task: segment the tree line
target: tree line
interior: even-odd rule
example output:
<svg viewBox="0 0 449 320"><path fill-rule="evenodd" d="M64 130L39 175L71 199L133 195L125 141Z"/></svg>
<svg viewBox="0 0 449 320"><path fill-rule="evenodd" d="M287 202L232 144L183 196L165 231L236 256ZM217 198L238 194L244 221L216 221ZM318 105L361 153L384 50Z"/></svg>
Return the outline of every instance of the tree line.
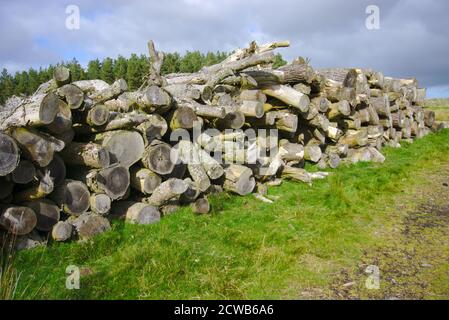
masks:
<svg viewBox="0 0 449 320"><path fill-rule="evenodd" d="M121 78L126 80L130 90L135 90L139 88L143 81L144 76L148 73L149 65L148 56L133 54L128 58L120 56L115 59L108 57L102 60L96 59L88 62L87 67L83 68L79 62L74 58L70 61L57 64L67 66L71 71L72 77L72 81L96 79L100 79L110 84L116 80ZM53 75L53 71L56 66L52 65L45 68L39 68L38 70L31 68L27 71L16 72L13 76L4 67L0 76L0 104L3 104L11 95L30 95L35 92L40 84L50 80ZM209 52L205 54L198 51L189 51L182 55L176 52L172 53L166 53L162 68L162 74L177 73L190 73L199 71L202 67L212 65L222 61L230 54L225 52ZM275 68L286 64L286 61L277 53L274 65Z"/></svg>

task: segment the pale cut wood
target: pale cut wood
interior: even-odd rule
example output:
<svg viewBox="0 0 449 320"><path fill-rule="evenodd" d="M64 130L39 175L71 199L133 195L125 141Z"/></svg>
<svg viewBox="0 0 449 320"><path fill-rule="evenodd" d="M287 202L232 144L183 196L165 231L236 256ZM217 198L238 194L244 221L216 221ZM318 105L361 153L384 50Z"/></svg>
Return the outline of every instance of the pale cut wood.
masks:
<svg viewBox="0 0 449 320"><path fill-rule="evenodd" d="M137 166L130 167L130 182L132 187L145 195L149 195L153 193L153 192L162 182L161 177L154 172L150 170L145 168L141 168Z"/></svg>
<svg viewBox="0 0 449 320"><path fill-rule="evenodd" d="M103 193L109 196L113 200L122 199L126 195L130 182L130 176L128 168L120 165L113 165L106 168L89 170L86 168L75 173L75 177L83 181L83 179L90 190L96 193Z"/></svg>
<svg viewBox="0 0 449 320"><path fill-rule="evenodd" d="M73 234L73 227L69 222L65 221L59 221L52 229L51 235L53 240L59 242L63 242L68 240L72 238Z"/></svg>
<svg viewBox="0 0 449 320"><path fill-rule="evenodd" d="M225 181L223 185L224 189L237 194L243 196L250 194L254 189L256 184L255 179L252 172L250 168L241 165L231 164L225 170Z"/></svg>
<svg viewBox="0 0 449 320"><path fill-rule="evenodd" d="M88 98L92 99L95 104L101 103L116 97L122 93L127 90L128 87L126 81L123 79L118 79L111 85L99 91L94 92L88 96L90 97Z"/></svg>
<svg viewBox="0 0 449 320"><path fill-rule="evenodd" d="M89 209L90 205L90 194L88 189L86 185L80 181L70 180L66 179L63 184L55 188L54 192L49 197L66 213L71 215L78 216L85 212Z"/></svg>
<svg viewBox="0 0 449 320"><path fill-rule="evenodd" d="M99 215L91 213L84 213L71 222L75 229L78 236L81 241L85 241L90 240L96 236L107 231L111 229L109 221L105 218Z"/></svg>
<svg viewBox="0 0 449 320"><path fill-rule="evenodd" d="M59 111L56 115L55 118L52 123L46 126L46 127L50 133L57 134L62 134L72 129L72 113L70 108L67 103L61 100L59 100Z"/></svg>
<svg viewBox="0 0 449 320"><path fill-rule="evenodd" d="M142 158L145 148L144 141L140 133L133 131L118 130L114 131L109 131L95 136L95 141L103 146L110 153L110 163L117 163L127 168L138 162Z"/></svg>
<svg viewBox="0 0 449 320"><path fill-rule="evenodd" d="M164 204L170 200L179 196L188 190L188 185L185 181L178 179L171 178L162 183L153 193L146 201L147 202L152 205L159 207Z"/></svg>
<svg viewBox="0 0 449 320"><path fill-rule="evenodd" d="M302 112L307 112L309 108L310 101L309 97L294 89L288 86L282 85L274 85L276 86L271 86L264 89L263 92L267 95L275 98L289 105L298 109Z"/></svg>
<svg viewBox="0 0 449 320"><path fill-rule="evenodd" d="M58 86L59 87L64 85L70 83L71 79L71 73L69 68L59 65L61 66L56 66L53 71L53 78Z"/></svg>
<svg viewBox="0 0 449 320"><path fill-rule="evenodd" d="M158 174L163 175L168 175L173 171L174 167L174 163L171 158L171 146L164 142L159 140L154 140L145 150L141 158L142 163L145 167Z"/></svg>
<svg viewBox="0 0 449 320"><path fill-rule="evenodd" d="M22 126L33 127L47 125L53 122L59 110L59 98L53 93L46 94L39 94L26 98L15 100L15 106L8 106L8 109L0 112L0 130L4 131L11 128L24 127Z"/></svg>
<svg viewBox="0 0 449 320"><path fill-rule="evenodd" d="M126 201L120 201L113 204L112 214L115 215L119 214L125 216L126 222L133 224L146 225L157 223L161 220L161 215L157 207L147 204L138 202Z"/></svg>
<svg viewBox="0 0 449 320"><path fill-rule="evenodd" d="M35 227L37 222L36 214L31 208L25 207L6 205L0 204L0 226L12 234L18 236L29 234Z"/></svg>
<svg viewBox="0 0 449 320"><path fill-rule="evenodd" d="M85 166L93 168L103 168L109 166L110 162L110 158L108 150L98 144L90 142L88 143L72 142L63 150L59 154L62 158L66 164L73 165L78 165Z"/></svg>
<svg viewBox="0 0 449 320"><path fill-rule="evenodd" d="M82 80L73 82L72 85L74 85L81 89L84 93L88 94L88 95L94 92L97 92L105 90L109 87L109 84L102 80L96 79L94 80Z"/></svg>
<svg viewBox="0 0 449 320"><path fill-rule="evenodd" d="M72 84L66 84L57 90L56 93L57 95L66 101L70 109L80 109L84 102L84 94L82 90L78 87Z"/></svg>
<svg viewBox="0 0 449 320"><path fill-rule="evenodd" d="M192 129L194 126L195 122L198 122L199 120L194 110L188 107L178 107L171 116L170 127L172 130L181 129Z"/></svg>
<svg viewBox="0 0 449 320"><path fill-rule="evenodd" d="M304 151L304 159L315 163L318 163L322 155L322 153L321 149L319 145L312 144L310 145L305 146Z"/></svg>
<svg viewBox="0 0 449 320"><path fill-rule="evenodd" d="M346 117L350 115L351 111L351 107L348 101L344 100L337 102L329 105L329 109L327 115L330 120L333 120L340 117Z"/></svg>
<svg viewBox="0 0 449 320"><path fill-rule="evenodd" d="M112 200L111 199L108 195L101 193L93 193L95 194L91 194L89 201L90 201L90 205L91 211L95 213L103 216L109 214L111 207Z"/></svg>
<svg viewBox="0 0 449 320"><path fill-rule="evenodd" d="M19 148L17 144L13 138L0 131L0 177L5 176L14 171L19 164L20 159Z"/></svg>

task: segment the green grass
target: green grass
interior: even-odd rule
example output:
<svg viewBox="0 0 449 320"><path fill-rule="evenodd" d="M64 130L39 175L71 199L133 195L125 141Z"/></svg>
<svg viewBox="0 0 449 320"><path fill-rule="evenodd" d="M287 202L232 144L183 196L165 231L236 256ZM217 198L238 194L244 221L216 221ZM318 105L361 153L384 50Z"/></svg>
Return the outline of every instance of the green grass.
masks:
<svg viewBox="0 0 449 320"><path fill-rule="evenodd" d="M449 121L449 99L428 99L425 104L425 107L434 111L436 116L436 120L439 121Z"/></svg>
<svg viewBox="0 0 449 320"><path fill-rule="evenodd" d="M300 298L305 291L320 288L326 295L340 268L356 268L366 248L381 241L374 233L392 222L384 208L392 204L402 191L421 182L416 172L435 169L437 165L447 161L449 153L449 130L438 134L431 135L401 149L383 149L388 160L383 164L362 163L352 166L339 168L326 180L318 181L311 187L304 184L286 182L280 187L270 189L270 194L281 196L272 206L249 197L239 197L223 194L212 199L214 214L207 216L196 216L187 208L163 219L160 224L149 226L136 226L113 222L113 230L98 237L91 243L54 244L49 247L20 252L15 262L15 268L21 272L18 292L27 298L112 299L265 299ZM65 285L66 277L65 270L68 265L77 265L82 269L81 290L66 290Z"/></svg>

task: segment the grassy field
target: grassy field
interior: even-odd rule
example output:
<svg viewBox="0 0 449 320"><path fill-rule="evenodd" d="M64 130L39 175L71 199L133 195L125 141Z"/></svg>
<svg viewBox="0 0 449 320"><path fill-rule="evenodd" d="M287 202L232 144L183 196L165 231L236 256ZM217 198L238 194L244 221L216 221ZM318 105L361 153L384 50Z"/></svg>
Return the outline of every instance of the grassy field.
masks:
<svg viewBox="0 0 449 320"><path fill-rule="evenodd" d="M449 121L449 99L430 99L426 101L426 103L425 107L430 109L434 111L436 115L436 120L439 121Z"/></svg>
<svg viewBox="0 0 449 320"><path fill-rule="evenodd" d="M212 199L213 214L206 216L196 216L187 208L164 218L159 224L150 226L133 226L118 222L113 222L113 230L100 236L90 243L53 244L47 248L40 248L18 254L14 266L21 276L15 298L62 299L265 299L349 298L384 298L387 293L380 291L373 294L362 289L364 275L359 276L356 284L345 285L353 275L359 274L372 255L376 259L382 257L376 250L390 246L393 234L385 230L392 230L402 222L396 207L397 203L412 202L409 196L433 183L432 175L441 175L440 169L449 159L449 130L426 137L401 149L383 149L388 160L383 164L362 163L334 170L330 177L311 186L303 184L287 182L280 187L270 189L268 193L281 197L273 205L265 204L251 197L238 197L225 194ZM445 264L437 259L446 259L449 240L429 231L437 240L432 244L438 269L426 278L431 287L418 298L449 297L449 263ZM82 275L80 290L67 290L65 269L70 265L80 266ZM416 242L414 250L422 246L429 250L427 242ZM387 257L378 264L391 265ZM350 285L355 287L348 292Z"/></svg>

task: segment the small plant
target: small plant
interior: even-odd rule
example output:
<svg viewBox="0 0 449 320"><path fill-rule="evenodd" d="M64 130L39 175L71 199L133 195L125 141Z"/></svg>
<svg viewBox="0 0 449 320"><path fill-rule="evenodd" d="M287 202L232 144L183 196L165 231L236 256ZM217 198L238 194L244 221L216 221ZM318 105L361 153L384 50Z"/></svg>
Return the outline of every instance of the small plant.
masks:
<svg viewBox="0 0 449 320"><path fill-rule="evenodd" d="M0 300L13 300L16 296L16 291L17 287L20 277L20 272L19 274L13 265L14 255L13 246L14 248L15 237L8 235L6 235L0 240L2 244L0 248Z"/></svg>

